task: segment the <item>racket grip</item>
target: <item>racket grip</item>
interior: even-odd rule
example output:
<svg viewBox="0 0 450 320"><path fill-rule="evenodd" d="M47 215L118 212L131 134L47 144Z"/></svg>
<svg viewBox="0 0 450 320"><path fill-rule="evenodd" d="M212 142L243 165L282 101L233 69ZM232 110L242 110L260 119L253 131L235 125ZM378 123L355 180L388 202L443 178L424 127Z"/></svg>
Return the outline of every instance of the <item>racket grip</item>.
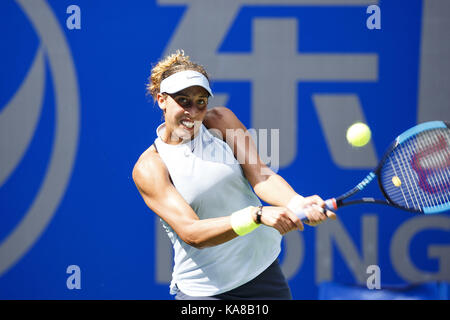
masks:
<svg viewBox="0 0 450 320"><path fill-rule="evenodd" d="M325 206L326 210L334 211L338 209L336 200L335 198L332 198L325 200ZM302 210L297 212L295 213L302 222L307 222L308 220L308 219L304 210Z"/></svg>
<svg viewBox="0 0 450 320"><path fill-rule="evenodd" d="M336 211L338 209L337 202L335 198L331 198L326 200L325 201L325 205L326 209L332 211Z"/></svg>

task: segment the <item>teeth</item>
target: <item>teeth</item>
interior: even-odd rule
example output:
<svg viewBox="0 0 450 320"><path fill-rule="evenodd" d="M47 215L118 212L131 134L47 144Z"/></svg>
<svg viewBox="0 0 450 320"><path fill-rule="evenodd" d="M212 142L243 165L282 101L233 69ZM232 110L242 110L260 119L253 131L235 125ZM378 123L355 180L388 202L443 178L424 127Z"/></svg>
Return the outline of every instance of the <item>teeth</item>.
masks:
<svg viewBox="0 0 450 320"><path fill-rule="evenodd" d="M182 121L181 123L188 128L192 128L194 125L194 123L189 121Z"/></svg>

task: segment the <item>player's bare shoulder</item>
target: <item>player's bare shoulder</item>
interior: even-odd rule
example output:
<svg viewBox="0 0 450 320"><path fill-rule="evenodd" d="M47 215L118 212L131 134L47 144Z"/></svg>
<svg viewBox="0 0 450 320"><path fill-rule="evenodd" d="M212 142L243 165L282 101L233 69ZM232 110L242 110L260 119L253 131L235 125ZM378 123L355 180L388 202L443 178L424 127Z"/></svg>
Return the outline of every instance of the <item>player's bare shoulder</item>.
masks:
<svg viewBox="0 0 450 320"><path fill-rule="evenodd" d="M240 126L240 122L236 115L235 115L233 111L226 107L220 106L219 107L215 107L208 110L206 114L205 118L203 122L206 127L210 129L210 128L219 129L224 135L226 129L236 128Z"/></svg>
<svg viewBox="0 0 450 320"><path fill-rule="evenodd" d="M155 147L153 145L143 152L137 161L133 169L132 176L134 181L136 185L139 189L145 188L146 189L150 188L155 187L159 180L162 184L165 180L164 177L168 176L167 168L162 160Z"/></svg>

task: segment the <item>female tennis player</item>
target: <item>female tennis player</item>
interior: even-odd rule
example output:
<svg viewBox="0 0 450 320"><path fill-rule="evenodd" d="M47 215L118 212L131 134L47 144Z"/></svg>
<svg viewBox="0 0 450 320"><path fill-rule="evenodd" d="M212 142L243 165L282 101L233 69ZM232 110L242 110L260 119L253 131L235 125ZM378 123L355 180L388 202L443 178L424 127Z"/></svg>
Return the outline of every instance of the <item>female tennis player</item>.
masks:
<svg viewBox="0 0 450 320"><path fill-rule="evenodd" d="M208 100L213 94L210 87L207 73L202 66L191 61L181 50L161 60L152 70L148 90L163 113L165 122L158 127L156 141L139 158L133 170L133 179L147 206L158 215L173 245L174 253L174 265L170 292L178 299L292 299L292 294L277 262L281 247L281 236L293 230L303 230L304 226L295 213L304 209L310 225L314 226L329 218L336 218L333 212L325 210L325 202L318 196L303 197L296 193L283 178L268 168L259 158L255 144L250 138L246 129L232 111L224 107L207 109ZM261 199L272 206L261 206Z"/></svg>

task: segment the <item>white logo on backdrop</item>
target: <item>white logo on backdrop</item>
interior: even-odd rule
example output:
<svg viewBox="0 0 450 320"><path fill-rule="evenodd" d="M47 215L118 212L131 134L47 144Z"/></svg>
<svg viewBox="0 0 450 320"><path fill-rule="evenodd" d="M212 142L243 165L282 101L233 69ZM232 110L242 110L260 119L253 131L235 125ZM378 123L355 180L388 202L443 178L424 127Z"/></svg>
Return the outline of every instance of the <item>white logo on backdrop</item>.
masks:
<svg viewBox="0 0 450 320"><path fill-rule="evenodd" d="M54 83L55 109L55 121L54 138L48 167L39 189L28 210L20 222L0 244L0 275L10 269L32 247L51 220L64 194L71 175L77 148L79 131L79 94L74 65L68 45L58 22L47 3L43 0L15 0L28 18L38 36L40 43L35 55L34 61L20 87L0 113L0 187L11 176L26 153L40 118L46 81L45 76L45 60L48 60L50 72Z"/></svg>

